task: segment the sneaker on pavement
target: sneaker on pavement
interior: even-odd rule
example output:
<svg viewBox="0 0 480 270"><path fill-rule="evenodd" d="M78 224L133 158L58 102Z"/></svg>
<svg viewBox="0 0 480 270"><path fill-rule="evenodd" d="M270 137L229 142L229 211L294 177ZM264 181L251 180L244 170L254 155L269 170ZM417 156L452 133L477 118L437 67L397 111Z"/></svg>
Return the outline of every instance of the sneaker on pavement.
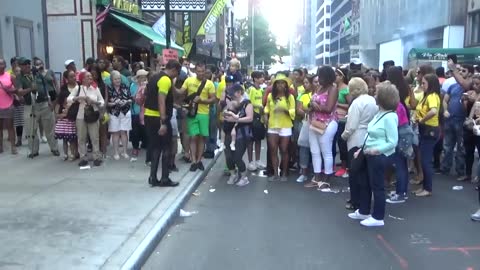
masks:
<svg viewBox="0 0 480 270"><path fill-rule="evenodd" d="M280 182L288 182L288 177L286 176L281 176L280 178Z"/></svg>
<svg viewBox="0 0 480 270"><path fill-rule="evenodd" d="M336 172L335 175L337 177L341 177L346 173L346 169L344 168L342 168Z"/></svg>
<svg viewBox="0 0 480 270"><path fill-rule="evenodd" d="M256 162L257 168L262 170L265 169L266 169L266 167L265 163L261 162L263 161L257 160Z"/></svg>
<svg viewBox="0 0 480 270"><path fill-rule="evenodd" d="M89 163L87 160L81 160L78 165L80 166L78 167L84 167L90 164Z"/></svg>
<svg viewBox="0 0 480 270"><path fill-rule="evenodd" d="M189 172L195 172L198 168L198 167L197 163L192 163L189 170L191 171Z"/></svg>
<svg viewBox="0 0 480 270"><path fill-rule="evenodd" d="M384 221L382 220L376 220L375 218L371 217L368 218L360 222L361 225L368 227L373 227L384 226Z"/></svg>
<svg viewBox="0 0 480 270"><path fill-rule="evenodd" d="M171 180L172 179L167 178L166 179L162 179L158 182L158 186L161 187L175 187L179 185L179 183Z"/></svg>
<svg viewBox="0 0 480 270"><path fill-rule="evenodd" d="M249 163L247 167L248 170L251 171L255 171L257 170L257 166L255 161L253 161Z"/></svg>
<svg viewBox="0 0 480 270"><path fill-rule="evenodd" d="M48 141L46 137L47 136L42 136L41 138L41 142L44 144L46 144Z"/></svg>
<svg viewBox="0 0 480 270"><path fill-rule="evenodd" d="M231 173L231 174L227 182L228 185L232 185L236 183L238 181L239 177L236 173Z"/></svg>
<svg viewBox="0 0 480 270"><path fill-rule="evenodd" d="M206 170L205 169L205 168L202 162L201 161L197 163L197 168L202 171Z"/></svg>
<svg viewBox="0 0 480 270"><path fill-rule="evenodd" d="M246 176L242 178L235 184L240 187L241 187L245 186L249 184L249 181L247 176Z"/></svg>
<svg viewBox="0 0 480 270"><path fill-rule="evenodd" d="M120 156L118 154L114 154L116 155L113 155L113 159L117 161L120 160Z"/></svg>
<svg viewBox="0 0 480 270"><path fill-rule="evenodd" d="M102 162L102 160L100 159L95 159L97 160L94 160L93 164L95 164L93 165L97 167L101 166Z"/></svg>
<svg viewBox="0 0 480 270"><path fill-rule="evenodd" d="M273 177L269 177L268 180L270 182L276 182L280 181L280 177L278 176L271 176Z"/></svg>
<svg viewBox="0 0 480 270"><path fill-rule="evenodd" d="M391 198L386 199L386 202L391 204L395 204L404 203L406 200L404 195L399 194L395 194L390 197Z"/></svg>
<svg viewBox="0 0 480 270"><path fill-rule="evenodd" d="M478 210L477 211L477 212L471 215L471 219L474 221L480 221L480 209Z"/></svg>
<svg viewBox="0 0 480 270"><path fill-rule="evenodd" d="M303 175L301 175L297 178L296 182L299 183L305 183L303 182L307 181L307 176Z"/></svg>
<svg viewBox="0 0 480 270"><path fill-rule="evenodd" d="M358 208L355 212L348 214L348 217L355 220L365 220L371 217L369 216L371 215L364 215L360 214Z"/></svg>
<svg viewBox="0 0 480 270"><path fill-rule="evenodd" d="M344 178L349 178L349 174L347 170L341 177Z"/></svg>

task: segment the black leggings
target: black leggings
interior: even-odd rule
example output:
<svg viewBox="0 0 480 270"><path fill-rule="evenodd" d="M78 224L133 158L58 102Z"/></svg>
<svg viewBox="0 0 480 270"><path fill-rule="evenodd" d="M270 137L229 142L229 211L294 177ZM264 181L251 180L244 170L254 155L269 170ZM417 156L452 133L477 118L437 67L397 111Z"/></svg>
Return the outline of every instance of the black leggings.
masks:
<svg viewBox="0 0 480 270"><path fill-rule="evenodd" d="M151 155L150 179L157 180L157 173L160 161L160 156L162 159L162 176L160 180L167 180L169 176L169 165L170 161L172 133L172 129L170 121L166 121L167 131L166 135L160 136L158 133L160 126L160 121L158 117L152 117L146 116L145 119L146 131L149 143L148 146L148 151Z"/></svg>
<svg viewBox="0 0 480 270"><path fill-rule="evenodd" d="M236 140L235 145L236 150L231 152L230 145L232 139L231 135L227 133L225 136L225 156L227 167L231 172L237 168L239 174L246 172L246 166L243 160L243 157L247 149L248 139L243 137Z"/></svg>
<svg viewBox="0 0 480 270"><path fill-rule="evenodd" d="M139 116L138 115L134 115L133 117L132 115L132 129L130 132L130 140L132 143L133 148L138 150L140 147L140 142L142 142L142 146L145 147L147 146L147 142L146 135L145 126L141 125Z"/></svg>
<svg viewBox="0 0 480 270"><path fill-rule="evenodd" d="M18 139L21 139L23 134L23 126L17 126L16 129L16 134Z"/></svg>
<svg viewBox="0 0 480 270"><path fill-rule="evenodd" d="M348 167L348 157L349 157L348 153L347 142L341 138L341 134L345 131L346 122L340 121L338 121L338 128L333 140L332 147L332 153L334 162L335 162L335 158L337 153L336 148L338 142L339 151L340 155L340 160L347 163L347 169ZM335 168L335 163L334 166Z"/></svg>

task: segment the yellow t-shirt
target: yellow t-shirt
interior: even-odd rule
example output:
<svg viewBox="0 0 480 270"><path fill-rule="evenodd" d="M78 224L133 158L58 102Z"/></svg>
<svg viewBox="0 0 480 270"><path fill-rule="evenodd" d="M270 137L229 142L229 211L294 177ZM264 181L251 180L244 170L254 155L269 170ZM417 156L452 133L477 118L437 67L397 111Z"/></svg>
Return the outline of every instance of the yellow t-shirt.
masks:
<svg viewBox="0 0 480 270"><path fill-rule="evenodd" d="M104 80L110 77L110 73L107 71L102 71L101 74L102 79Z"/></svg>
<svg viewBox="0 0 480 270"><path fill-rule="evenodd" d="M168 95L168 94L171 90L172 83L170 78L168 76L164 76L160 78L157 83L158 92L159 94ZM160 117L160 112L157 110L153 110L146 108L145 109L144 115L147 116L156 117Z"/></svg>
<svg viewBox="0 0 480 270"><path fill-rule="evenodd" d="M257 89L253 86L247 90L250 101L252 104L254 108L254 112L256 113L260 113L260 108L257 107L259 106L263 107L263 91L260 87L260 89Z"/></svg>
<svg viewBox="0 0 480 270"><path fill-rule="evenodd" d="M307 93L309 94L302 94L298 100L299 101L302 103L304 109L308 108L312 97L312 93Z"/></svg>
<svg viewBox="0 0 480 270"><path fill-rule="evenodd" d="M195 77L191 77L187 79L186 79L182 87L183 89L187 89L187 96L189 96L196 93L201 83L202 82ZM210 95L214 95L216 94L215 87L212 81L208 80L207 81L204 88L201 92L200 97L203 101L208 99ZM199 104L197 113L200 114L209 114L209 104Z"/></svg>
<svg viewBox="0 0 480 270"><path fill-rule="evenodd" d="M303 85L301 85L297 87L297 95L303 95L305 93L305 89Z"/></svg>
<svg viewBox="0 0 480 270"><path fill-rule="evenodd" d="M424 118L432 108L436 108L437 112L435 116L425 122L425 124L429 126L438 127L439 125L439 118L440 98L438 94L434 93L429 95L424 99L425 100L419 102L416 109L416 119L420 120Z"/></svg>
<svg viewBox="0 0 480 270"><path fill-rule="evenodd" d="M269 119L268 128L290 128L294 125L292 121L295 117L296 108L295 107L295 99L293 95L289 95L288 103L286 97L281 97L279 100L275 101L272 98L272 94L270 93L267 98L267 104L264 110L266 114L269 114ZM289 114L281 113L275 113L275 108L282 108L288 110Z"/></svg>
<svg viewBox="0 0 480 270"><path fill-rule="evenodd" d="M225 91L226 85L225 77L224 75L222 76L217 89L216 92L216 97L219 101L221 99L224 91Z"/></svg>

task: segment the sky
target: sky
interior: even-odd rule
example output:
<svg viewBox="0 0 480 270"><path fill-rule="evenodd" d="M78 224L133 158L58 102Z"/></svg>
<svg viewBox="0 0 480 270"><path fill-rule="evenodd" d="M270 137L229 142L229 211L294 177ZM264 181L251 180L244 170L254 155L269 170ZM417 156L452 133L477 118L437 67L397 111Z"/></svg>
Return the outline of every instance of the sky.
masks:
<svg viewBox="0 0 480 270"><path fill-rule="evenodd" d="M288 43L295 30L295 25L301 13L301 7L291 4L297 1L287 0L258 0L260 7L260 11L265 17L269 24L272 33L276 36L278 45L286 46ZM237 19L243 18L248 16L248 0L235 0L235 15Z"/></svg>

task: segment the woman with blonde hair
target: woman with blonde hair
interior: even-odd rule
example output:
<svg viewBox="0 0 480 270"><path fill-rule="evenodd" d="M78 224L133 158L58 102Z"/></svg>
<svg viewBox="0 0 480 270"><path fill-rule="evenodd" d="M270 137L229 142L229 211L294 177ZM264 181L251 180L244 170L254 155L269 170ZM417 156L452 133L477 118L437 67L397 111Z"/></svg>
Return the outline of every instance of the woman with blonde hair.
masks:
<svg viewBox="0 0 480 270"><path fill-rule="evenodd" d="M368 125L366 138L363 148L363 154L365 155L368 175L368 183L360 186L360 209L348 215L351 219L361 220L361 225L369 227L376 226L384 226L384 220L386 199L385 192L385 172L387 167L391 165L390 156L395 153L395 149L398 141L398 118L395 112L399 102L399 94L397 88L387 81L376 86L376 99L379 111ZM372 192L374 201L372 214L370 215ZM356 159L362 150L358 150L354 155Z"/></svg>
<svg viewBox="0 0 480 270"><path fill-rule="evenodd" d="M368 125L378 111L378 107L375 98L369 95L369 89L367 84L362 78L352 78L349 83L348 86L352 102L348 110L348 117L346 122L345 129L341 136L347 143L349 163L350 165L355 153L361 148L367 133L367 129ZM346 208L350 210L357 210L360 206L360 185L366 185L368 178L367 171L361 171L357 173L349 175L350 199L347 203ZM367 212L366 208L363 213Z"/></svg>

